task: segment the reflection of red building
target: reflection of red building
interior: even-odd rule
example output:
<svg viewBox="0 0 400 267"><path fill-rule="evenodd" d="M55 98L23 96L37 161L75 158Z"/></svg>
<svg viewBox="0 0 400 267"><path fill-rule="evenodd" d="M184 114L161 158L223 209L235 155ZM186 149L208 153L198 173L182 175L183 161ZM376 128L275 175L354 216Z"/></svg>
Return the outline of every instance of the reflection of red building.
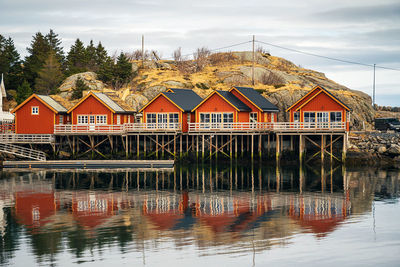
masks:
<svg viewBox="0 0 400 267"><path fill-rule="evenodd" d="M305 199L300 197L297 202L291 200L289 211L289 216L297 222L302 227L317 235L319 237L323 237L327 235L327 233L334 231L338 225L340 225L347 217L349 213L350 205L349 201L346 199L336 198L318 199Z"/></svg>
<svg viewBox="0 0 400 267"><path fill-rule="evenodd" d="M43 192L25 191L20 192L15 192L15 216L20 224L25 225L30 228L34 228L42 226L49 222L49 217L55 214L60 207L59 201L57 201L54 192Z"/></svg>
<svg viewBox="0 0 400 267"><path fill-rule="evenodd" d="M113 194L103 193L77 193L73 196L72 203L72 212L74 217L82 227L94 228L99 226L104 223L104 221L114 215L118 210L118 201L114 199Z"/></svg>

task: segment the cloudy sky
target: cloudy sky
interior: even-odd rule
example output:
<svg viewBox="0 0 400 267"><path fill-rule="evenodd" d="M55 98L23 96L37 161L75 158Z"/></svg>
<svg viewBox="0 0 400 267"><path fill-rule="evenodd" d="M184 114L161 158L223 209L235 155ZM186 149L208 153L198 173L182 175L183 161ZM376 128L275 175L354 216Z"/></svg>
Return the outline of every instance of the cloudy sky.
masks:
<svg viewBox="0 0 400 267"><path fill-rule="evenodd" d="M62 39L66 52L77 37L87 44L92 38L96 43L100 40L111 53L118 51L130 51L141 47L141 34L145 35L146 49L159 50L164 58L169 58L176 48L181 47L184 54L190 54L198 47L205 46L212 49L248 41L255 35L257 40L330 57L400 69L400 0L291 0L272 1L268 0L203 0L199 1L183 0L71 0L67 1L51 0L0 0L0 34L12 37L21 55L26 56L26 50L35 32L47 33L52 28ZM372 94L373 69L369 67L347 64L300 54L274 47L263 45L273 55L286 58L301 66L323 72L330 78L350 88ZM381 105L400 105L400 71L383 70L378 68L376 74L377 103ZM251 44L250 43L229 49L232 50L251 50Z"/></svg>

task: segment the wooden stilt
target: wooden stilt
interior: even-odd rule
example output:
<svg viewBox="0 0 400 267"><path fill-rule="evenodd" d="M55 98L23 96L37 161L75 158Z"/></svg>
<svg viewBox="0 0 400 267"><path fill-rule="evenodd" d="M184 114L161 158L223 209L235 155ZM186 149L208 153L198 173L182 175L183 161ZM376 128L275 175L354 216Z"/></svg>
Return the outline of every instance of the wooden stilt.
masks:
<svg viewBox="0 0 400 267"><path fill-rule="evenodd" d="M270 140L270 135L268 132L267 139L267 143L268 151L268 155L270 155L270 154L271 150L270 152L271 147Z"/></svg>
<svg viewBox="0 0 400 267"><path fill-rule="evenodd" d="M204 162L205 150L205 143L204 145L205 139L204 141L205 136L203 134L202 136L202 159Z"/></svg>
<svg viewBox="0 0 400 267"><path fill-rule="evenodd" d="M237 134L234 138L235 138L234 143L235 141L235 159L237 159L237 153L238 151L237 152L238 146L237 148L238 143L237 145L238 141L237 138L238 138Z"/></svg>
<svg viewBox="0 0 400 267"><path fill-rule="evenodd" d="M174 153L173 151L174 154L174 158L176 159L176 140L177 136L175 134L174 136L173 144L174 148L173 146L174 151L173 149Z"/></svg>
<svg viewBox="0 0 400 267"><path fill-rule="evenodd" d="M196 142L196 159L198 162L199 154L199 135L197 135L195 136Z"/></svg>
<svg viewBox="0 0 400 267"><path fill-rule="evenodd" d="M255 135L251 134L251 161L253 161L254 157L254 136Z"/></svg>
<svg viewBox="0 0 400 267"><path fill-rule="evenodd" d="M182 135L180 135L180 157L182 160Z"/></svg>
<svg viewBox="0 0 400 267"><path fill-rule="evenodd" d="M292 139L294 139L292 135L290 137L290 151L293 151L294 149L294 140Z"/></svg>
<svg viewBox="0 0 400 267"><path fill-rule="evenodd" d="M322 165L324 162L324 157L325 151L324 153L325 143L325 135L321 135L321 161Z"/></svg>
<svg viewBox="0 0 400 267"><path fill-rule="evenodd" d="M330 138L330 161L332 165L333 159L333 137L331 133Z"/></svg>
<svg viewBox="0 0 400 267"><path fill-rule="evenodd" d="M346 160L347 148L347 133L346 133L344 134L343 135L343 146L342 157L342 161L344 164Z"/></svg>
<svg viewBox="0 0 400 267"><path fill-rule="evenodd" d="M230 135L230 139L229 150L230 159L232 160L232 135Z"/></svg>
<svg viewBox="0 0 400 267"><path fill-rule="evenodd" d="M129 141L128 136L125 136L126 142L126 151L125 155L126 153L126 158L128 158L129 152L129 143L128 139Z"/></svg>
<svg viewBox="0 0 400 267"><path fill-rule="evenodd" d="M143 137L144 154L144 158L146 158L147 148L147 139L145 134Z"/></svg>
<svg viewBox="0 0 400 267"><path fill-rule="evenodd" d="M156 145L155 143L156 149L155 148L156 153L156 157L158 160L158 133L156 136Z"/></svg>
<svg viewBox="0 0 400 267"><path fill-rule="evenodd" d="M305 141L303 136L301 134L299 137L299 158L300 166L301 166L303 161L304 145L304 141Z"/></svg>
<svg viewBox="0 0 400 267"><path fill-rule="evenodd" d="M189 135L186 135L186 155L188 155L189 151Z"/></svg>
<svg viewBox="0 0 400 267"><path fill-rule="evenodd" d="M243 159L244 151L244 139L243 141L244 137L242 134L241 139L241 156Z"/></svg>
<svg viewBox="0 0 400 267"><path fill-rule="evenodd" d="M164 152L165 151L164 144L164 135L161 136L161 140L162 154L162 155L163 160L165 155Z"/></svg>
<svg viewBox="0 0 400 267"><path fill-rule="evenodd" d="M212 137L210 134L209 139L209 153L210 161L211 163L212 155Z"/></svg>
<svg viewBox="0 0 400 267"><path fill-rule="evenodd" d="M218 148L218 137L216 134L215 139L215 149L216 147L215 156L216 161L218 158L218 151L219 153ZM222 141L221 139L221 143L222 145Z"/></svg>
<svg viewBox="0 0 400 267"><path fill-rule="evenodd" d="M279 164L280 154L280 146L281 148L280 141L280 137L278 134L276 137L276 163Z"/></svg>
<svg viewBox="0 0 400 267"><path fill-rule="evenodd" d="M139 159L140 155L140 135L137 135L137 152L136 150L137 154L137 159Z"/></svg>
<svg viewBox="0 0 400 267"><path fill-rule="evenodd" d="M262 157L262 136L260 133L259 138L258 146L259 158L261 161Z"/></svg>

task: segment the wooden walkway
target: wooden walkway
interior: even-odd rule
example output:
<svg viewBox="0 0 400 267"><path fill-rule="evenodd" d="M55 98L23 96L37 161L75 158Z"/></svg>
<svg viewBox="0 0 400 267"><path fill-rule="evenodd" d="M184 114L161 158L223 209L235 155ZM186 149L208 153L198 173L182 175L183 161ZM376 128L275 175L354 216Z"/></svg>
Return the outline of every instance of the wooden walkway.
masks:
<svg viewBox="0 0 400 267"><path fill-rule="evenodd" d="M16 134L10 133L8 134L0 134L0 143L11 143L18 144L16 143L23 144L50 144L54 143L55 140L54 135L50 134Z"/></svg>
<svg viewBox="0 0 400 267"><path fill-rule="evenodd" d="M44 152L31 149L11 144L5 143L0 143L0 152L1 152L18 156L35 160L41 161L45 161L46 159L46 155Z"/></svg>

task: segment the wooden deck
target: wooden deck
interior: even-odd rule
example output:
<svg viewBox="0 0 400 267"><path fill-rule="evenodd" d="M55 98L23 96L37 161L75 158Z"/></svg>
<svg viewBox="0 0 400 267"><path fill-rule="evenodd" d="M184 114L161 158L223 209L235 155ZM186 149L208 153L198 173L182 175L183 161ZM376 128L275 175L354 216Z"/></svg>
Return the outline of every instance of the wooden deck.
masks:
<svg viewBox="0 0 400 267"><path fill-rule="evenodd" d="M55 142L54 135L50 134L18 134L9 133L5 134L0 134L0 143L5 143L24 144L51 144Z"/></svg>

